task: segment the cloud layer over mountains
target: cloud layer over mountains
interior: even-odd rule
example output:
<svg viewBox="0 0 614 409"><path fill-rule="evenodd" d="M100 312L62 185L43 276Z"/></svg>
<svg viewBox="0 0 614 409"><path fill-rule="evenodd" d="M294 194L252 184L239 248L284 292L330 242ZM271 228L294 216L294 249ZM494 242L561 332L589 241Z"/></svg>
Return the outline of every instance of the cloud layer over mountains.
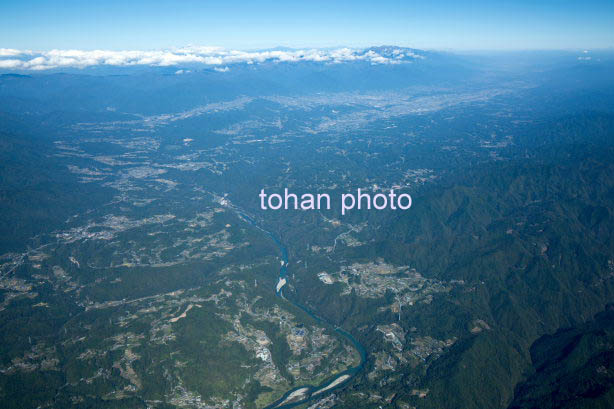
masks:
<svg viewBox="0 0 614 409"><path fill-rule="evenodd" d="M191 64L200 64L220 67L238 63L289 62L309 61L313 62L336 63L356 61L363 61L373 64L396 64L425 58L409 49L384 47L380 48L358 49L343 48L328 50L315 49L305 50L278 50L248 51L228 50L216 47L186 47L169 50L154 51L62 50L37 51L0 48L0 69L31 70L41 70L70 67L75 68L83 68L103 65L110 66L173 66Z"/></svg>

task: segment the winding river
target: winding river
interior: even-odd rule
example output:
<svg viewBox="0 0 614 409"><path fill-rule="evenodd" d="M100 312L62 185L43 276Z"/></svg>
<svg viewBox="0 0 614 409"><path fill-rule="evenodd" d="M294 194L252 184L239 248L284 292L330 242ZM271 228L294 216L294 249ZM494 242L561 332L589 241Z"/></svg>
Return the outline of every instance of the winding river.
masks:
<svg viewBox="0 0 614 409"><path fill-rule="evenodd" d="M333 328L342 337L348 340L360 354L360 363L356 366L330 377L325 381L318 385L300 385L286 392L281 398L264 408L265 409L286 409L294 407L307 402L316 398L323 397L325 392L327 393L344 386L362 370L366 361L366 350L350 333L334 325L307 308L293 301L283 297L282 292L283 286L275 289L277 295L309 315L317 322ZM282 261L279 273L279 283L287 280L288 253L286 248L275 235L259 226L255 220L240 209L233 205L229 205L239 216L243 220L262 231L272 239L280 250Z"/></svg>

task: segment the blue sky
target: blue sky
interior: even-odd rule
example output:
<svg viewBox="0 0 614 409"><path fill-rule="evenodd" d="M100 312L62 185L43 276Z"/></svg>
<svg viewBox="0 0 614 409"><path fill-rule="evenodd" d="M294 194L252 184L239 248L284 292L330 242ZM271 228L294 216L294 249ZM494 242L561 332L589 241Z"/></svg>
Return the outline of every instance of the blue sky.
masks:
<svg viewBox="0 0 614 409"><path fill-rule="evenodd" d="M54 49L156 49L188 45L211 45L239 49L267 48L276 46L305 47L363 46L389 44L431 49L462 50L500 49L564 49L605 48L614 46L614 0L602 1L549 0L545 1L394 1L390 0L368 1L245 1L237 0L215 1L128 1L107 0L103 1L13 1L0 0L0 48L45 50Z"/></svg>

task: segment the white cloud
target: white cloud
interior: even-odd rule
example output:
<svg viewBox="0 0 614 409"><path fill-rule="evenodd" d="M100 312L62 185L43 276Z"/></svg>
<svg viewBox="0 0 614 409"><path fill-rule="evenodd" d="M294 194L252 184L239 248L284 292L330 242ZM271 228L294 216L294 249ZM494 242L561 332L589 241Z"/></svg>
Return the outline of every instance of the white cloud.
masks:
<svg viewBox="0 0 614 409"><path fill-rule="evenodd" d="M0 48L0 58L3 57L11 57L29 53L29 51L24 51L13 49L4 48Z"/></svg>
<svg viewBox="0 0 614 409"><path fill-rule="evenodd" d="M0 59L0 68L10 68L8 69L15 68L19 68L21 63L21 61L20 60L12 59Z"/></svg>
<svg viewBox="0 0 614 409"><path fill-rule="evenodd" d="M55 50L37 52L29 50L20 50L4 48L0 49L0 68L30 70L42 70L67 67L82 68L97 66L135 66L139 65L156 66L172 66L192 64L200 64L212 66L222 66L218 70L228 70L228 65L240 63L254 64L267 62L290 63L305 61L331 63L338 63L356 61L365 61L374 64L393 64L414 59L425 58L409 50L401 49L394 49L391 55L383 55L373 50L366 50L343 48L332 50L321 50L317 49L303 50L288 50L248 51L228 50L217 47L190 46L176 49L155 51L65 50Z"/></svg>

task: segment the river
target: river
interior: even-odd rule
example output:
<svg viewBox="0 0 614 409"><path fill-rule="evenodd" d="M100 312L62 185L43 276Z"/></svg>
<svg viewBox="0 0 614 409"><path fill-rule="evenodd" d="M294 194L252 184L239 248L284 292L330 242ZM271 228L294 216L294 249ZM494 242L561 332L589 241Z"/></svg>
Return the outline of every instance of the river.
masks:
<svg viewBox="0 0 614 409"><path fill-rule="evenodd" d="M285 300L306 313L318 322L333 328L342 337L348 340L360 354L360 363L356 366L330 377L325 381L317 385L300 385L293 388L286 392L281 398L264 408L265 409L286 409L294 407L315 399L323 397L325 392L330 392L344 386L363 369L366 361L366 350L350 333L336 326L307 308L289 299L282 296L283 286L280 288L275 288L276 293ZM277 246L281 253L282 261L279 272L278 283L282 280L287 281L287 276L288 254L287 249L275 235L261 226L252 218L239 208L233 205L229 205L239 216L243 220L262 231L272 239Z"/></svg>

